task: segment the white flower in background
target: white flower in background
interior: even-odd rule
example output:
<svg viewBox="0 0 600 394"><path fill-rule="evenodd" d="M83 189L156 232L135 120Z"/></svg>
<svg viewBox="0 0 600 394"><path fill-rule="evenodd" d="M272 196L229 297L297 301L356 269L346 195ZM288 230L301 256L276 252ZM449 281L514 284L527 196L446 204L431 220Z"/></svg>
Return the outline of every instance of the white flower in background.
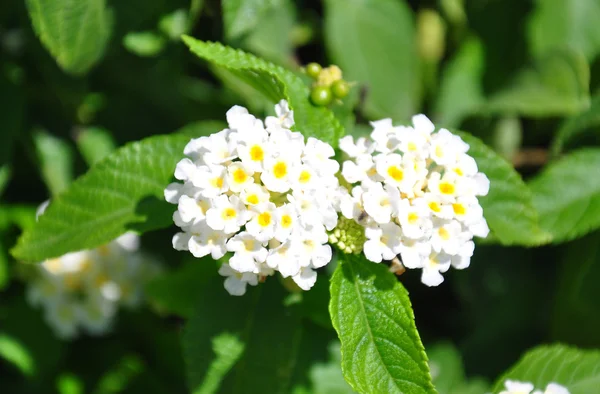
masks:
<svg viewBox="0 0 600 394"><path fill-rule="evenodd" d="M173 247L178 250L188 250L196 257L210 255L217 260L229 252L233 254L229 261L221 266L219 273L225 277L225 289L232 295L243 295L248 285L254 286L277 271L284 277L290 277L304 290L310 289L316 281L316 269L330 263L332 253L326 231L336 227L338 217L340 185L336 175L340 166L333 158L335 151L330 145L314 138L308 138L306 144L302 134L289 130L294 125L293 114L285 100L275 106L276 116L267 117L264 123L252 115L243 107L235 106L226 113L228 128L210 136L191 140L183 151L186 156L177 166L175 178L183 182L170 184L165 191L165 199L178 207L173 217L175 224L182 230L173 237Z"/></svg>
<svg viewBox="0 0 600 394"><path fill-rule="evenodd" d="M535 386L529 382L522 382L510 380L506 380L504 384L505 389L498 394L570 394L568 389L556 383L549 383L544 391L538 390L533 391Z"/></svg>
<svg viewBox="0 0 600 394"><path fill-rule="evenodd" d="M405 268L422 268L422 282L429 286L438 286L443 280L443 274L452 266L457 269L468 268L474 249L473 236L487 237L489 230L477 197L486 195L489 190L489 181L486 176L478 171L476 161L468 155L469 145L444 128L436 132L433 124L425 115L417 115L412 118L413 126L394 126L389 118L372 123L373 130L369 139L365 138L354 139L348 136L341 139L339 145L349 158L342 166L342 176L350 185L347 191L340 193L339 210L343 216L365 227L366 240L362 249L368 259L377 263L400 255ZM341 248L347 247L346 242Z"/></svg>
<svg viewBox="0 0 600 394"><path fill-rule="evenodd" d="M127 233L110 243L95 249L70 253L60 257L43 262L36 266L33 278L28 284L27 299L33 306L42 306L45 318L58 337L65 339L74 338L84 331L91 335L101 335L109 331L120 305L135 307L141 303L143 285L159 272L159 266L146 259L138 252L139 244L139 237L132 233Z"/></svg>

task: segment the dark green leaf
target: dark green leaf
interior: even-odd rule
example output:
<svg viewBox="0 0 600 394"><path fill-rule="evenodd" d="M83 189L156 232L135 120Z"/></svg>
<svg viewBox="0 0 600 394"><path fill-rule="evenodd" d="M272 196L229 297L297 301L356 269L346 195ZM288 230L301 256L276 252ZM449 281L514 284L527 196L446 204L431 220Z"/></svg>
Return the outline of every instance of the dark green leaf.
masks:
<svg viewBox="0 0 600 394"><path fill-rule="evenodd" d="M414 23L410 9L405 2L393 0L326 0L325 5L325 37L327 46L333 62L341 67L347 80L365 84L369 90L364 110L369 118L391 117L400 120L409 119L418 108L420 92L417 55Z"/></svg>
<svg viewBox="0 0 600 394"><path fill-rule="evenodd" d="M112 14L106 5L105 0L26 0L27 8L35 31L44 45L65 71L76 75L85 73L101 59L110 36L112 27Z"/></svg>
<svg viewBox="0 0 600 394"><path fill-rule="evenodd" d="M183 148L189 139L180 135L172 135L151 137L139 142L126 145L94 166L88 173L77 180L64 192L52 201L47 210L36 225L22 235L12 253L18 259L33 262L59 256L71 251L96 247L114 239L134 226L141 226L145 223L152 223L153 218L139 212L139 203L145 199L150 198L162 201L164 189L172 178L176 164L183 156Z"/></svg>
<svg viewBox="0 0 600 394"><path fill-rule="evenodd" d="M257 27L269 10L281 6L282 0L223 0L222 4L225 33L226 37L230 40L235 39Z"/></svg>
<svg viewBox="0 0 600 394"><path fill-rule="evenodd" d="M600 179L594 171L600 167L600 149L593 149L589 148L572 153L546 167L542 173L532 180L529 184L534 200L534 204L539 213L542 228L552 235L552 241L557 243L570 240L579 237L600 227Z"/></svg>
<svg viewBox="0 0 600 394"><path fill-rule="evenodd" d="M385 265L368 262L359 256L345 255L338 258L340 262L331 281L331 295L330 312L333 324L340 338L342 346L342 370L346 379L358 393L435 393L429 372L426 355L415 325L413 312L407 291Z"/></svg>
<svg viewBox="0 0 600 394"><path fill-rule="evenodd" d="M590 108L583 112L567 119L563 124L557 133L552 143L551 150L554 155L561 153L565 145L578 139L588 134L594 133L596 135L600 135L600 93L592 99L592 102Z"/></svg>
<svg viewBox="0 0 600 394"><path fill-rule="evenodd" d="M185 135L190 138L198 138L202 136L207 136L211 134L215 133L227 128L227 124L223 121L215 120L206 120L204 121L199 121L188 124L181 128L176 131L177 132Z"/></svg>

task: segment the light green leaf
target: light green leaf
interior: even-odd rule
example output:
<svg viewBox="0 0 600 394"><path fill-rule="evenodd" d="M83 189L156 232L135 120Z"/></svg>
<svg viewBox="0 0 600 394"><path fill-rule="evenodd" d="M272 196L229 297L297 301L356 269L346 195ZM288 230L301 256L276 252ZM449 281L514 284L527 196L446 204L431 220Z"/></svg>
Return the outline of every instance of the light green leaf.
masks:
<svg viewBox="0 0 600 394"><path fill-rule="evenodd" d="M588 64L584 57L576 52L564 50L552 52L538 59L534 66L521 71L507 88L491 96L482 111L489 114L516 114L531 117L541 117L571 115L587 108L590 104L589 93L590 74Z"/></svg>
<svg viewBox="0 0 600 394"><path fill-rule="evenodd" d="M596 392L600 384L600 352L595 350L583 350L562 345L554 345L550 346L540 346L526 353L523 358L497 381L494 388L494 393L501 391L504 385L504 381L508 379L521 381L532 382L537 389L543 390L548 383L554 382L566 387L571 394L588 394Z"/></svg>
<svg viewBox="0 0 600 394"><path fill-rule="evenodd" d="M285 98L294 112L295 124L294 129L303 133L305 137L315 137L336 146L340 137L345 133L343 128L330 110L326 108L313 106L309 101L309 89L300 77L290 71L244 52L227 47L217 43L203 42L187 36L183 36L184 40L193 53L217 66L224 68L255 88L274 103Z"/></svg>
<svg viewBox="0 0 600 394"><path fill-rule="evenodd" d="M62 255L71 251L97 247L116 238L130 229L145 230L150 227L157 227L154 216L148 214L154 204L144 204L149 201L159 204L164 200L163 191L172 178L176 164L183 156L183 149L188 140L185 136L174 134L166 136L157 136L124 146L97 164L83 176L71 184L69 188L52 201L50 205L34 227L24 232L12 252L16 258L26 261L35 262ZM160 225L167 225L161 221Z"/></svg>
<svg viewBox="0 0 600 394"><path fill-rule="evenodd" d="M35 146L40 166L42 176L46 185L54 197L67 188L73 178L73 167L74 153L72 148L67 142L48 133L44 132L36 132L33 136Z"/></svg>
<svg viewBox="0 0 600 394"><path fill-rule="evenodd" d="M480 378L472 379L467 381L465 377L461 355L454 345L448 342L441 342L427 349L431 373L434 385L437 391L441 394L481 394L489 391L489 384Z"/></svg>
<svg viewBox="0 0 600 394"><path fill-rule="evenodd" d="M406 290L393 274L384 265L368 262L359 256L345 255L338 258L340 262L331 280L331 296L330 311L333 325L340 337L342 348L342 370L347 381L358 393L435 393L431 380L425 352L415 325L411 304Z"/></svg>
<svg viewBox="0 0 600 394"><path fill-rule="evenodd" d="M475 38L471 38L464 42L454 57L450 60L443 73L433 111L436 122L442 124L446 127L458 127L463 119L474 112L484 101L482 89L482 82L484 67L484 58L483 47L480 41Z"/></svg>
<svg viewBox="0 0 600 394"><path fill-rule="evenodd" d="M31 354L28 350L18 339L0 332L0 356L18 368L24 375L29 376L34 375L35 371L35 362Z"/></svg>
<svg viewBox="0 0 600 394"><path fill-rule="evenodd" d="M81 153L90 167L112 153L116 148L116 144L109 131L102 128L91 127L86 128L77 135L76 142Z"/></svg>
<svg viewBox="0 0 600 394"><path fill-rule="evenodd" d="M409 119L418 108L420 92L415 30L411 9L404 1L390 0L325 0L325 40L332 61L343 69L345 79L365 84L369 88L364 111L369 118L391 117L400 120Z"/></svg>
<svg viewBox="0 0 600 394"><path fill-rule="evenodd" d="M123 41L124 47L129 51L139 56L146 57L152 57L158 55L164 47L166 43L165 39L161 36L151 31L145 31L143 32L131 32L124 36Z"/></svg>
<svg viewBox="0 0 600 394"><path fill-rule="evenodd" d="M242 355L245 347L243 342L235 335L225 332L216 336L212 340L212 349L215 355L215 359L211 363L205 378L200 386L192 392L195 394L211 394L217 392L221 382Z"/></svg>
<svg viewBox="0 0 600 394"><path fill-rule="evenodd" d="M56 60L60 67L66 72L77 75L84 74L100 60L110 37L112 26L112 14L106 5L106 0L26 0L27 8L35 31L42 43Z"/></svg>
<svg viewBox="0 0 600 394"><path fill-rule="evenodd" d="M230 40L238 38L254 29L264 17L264 14L273 8L280 7L282 0L223 0L222 5L225 33L226 37Z"/></svg>
<svg viewBox="0 0 600 394"><path fill-rule="evenodd" d="M590 108L583 112L567 119L560 128L555 137L551 146L551 151L555 156L563 150L565 145L580 138L592 133L596 135L600 136L600 93L592 99L592 102Z"/></svg>
<svg viewBox="0 0 600 394"><path fill-rule="evenodd" d="M310 370L310 377L312 382L313 394L351 394L355 392L352 389L344 379L340 366L341 362L341 347L339 342L335 341L330 343L328 347L330 358L329 362L325 363L316 363Z"/></svg>
<svg viewBox="0 0 600 394"><path fill-rule="evenodd" d="M159 29L168 37L172 40L179 40L182 34L188 33L188 28L190 24L188 20L188 14L187 10L183 9L178 9L173 12L162 17L159 23Z"/></svg>
<svg viewBox="0 0 600 394"><path fill-rule="evenodd" d="M7 252L4 246L1 242L0 245L0 290L2 290L9 284L10 280L9 264ZM5 236L3 232L0 232L0 236L4 237Z"/></svg>
<svg viewBox="0 0 600 394"><path fill-rule="evenodd" d="M1 197L3 193L11 178L11 169L8 164L6 164L0 166L0 197Z"/></svg>
<svg viewBox="0 0 600 394"><path fill-rule="evenodd" d="M480 140L470 134L462 133L456 133L471 146L468 152L476 161L479 171L484 173L490 179L490 189L488 195L479 199L486 219L491 231L491 236L504 245L516 245L533 246L545 243L550 240L550 236L540 228L540 221L531 192L520 176L510 164Z"/></svg>
<svg viewBox="0 0 600 394"><path fill-rule="evenodd" d="M259 286L250 288L243 297L230 296L225 290L220 280L213 280L201 288L201 294L195 313L189 320L183 336L183 348L188 374L188 381L191 391L202 390L201 392L220 392L229 394L248 393L287 393L292 375L294 363L302 332L299 317L283 305L284 292L280 284L272 278ZM233 369L228 373L222 364L230 365L232 359L226 363L216 346L216 341L223 337L228 338L227 343L239 350L242 346L244 350Z"/></svg>
<svg viewBox="0 0 600 394"><path fill-rule="evenodd" d="M600 31L597 26L600 19L600 3L596 0L537 0L535 9L530 18L528 26L528 38L529 46L534 54L539 55L543 54L549 50L567 47L582 52L591 62L600 52Z"/></svg>
<svg viewBox="0 0 600 394"><path fill-rule="evenodd" d="M533 196L535 205L540 215L542 228L553 236L553 242L563 242L579 237L600 227L600 179L594 171L600 167L600 149L589 148L575 152L547 166L542 172L529 183Z"/></svg>

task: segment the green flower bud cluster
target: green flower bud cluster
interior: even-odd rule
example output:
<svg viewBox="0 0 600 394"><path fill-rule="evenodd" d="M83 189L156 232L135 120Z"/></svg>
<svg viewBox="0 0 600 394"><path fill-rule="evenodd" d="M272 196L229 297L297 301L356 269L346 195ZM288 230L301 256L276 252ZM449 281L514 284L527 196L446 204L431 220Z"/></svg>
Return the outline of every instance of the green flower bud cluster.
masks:
<svg viewBox="0 0 600 394"><path fill-rule="evenodd" d="M304 69L307 75L314 79L310 96L311 102L317 106L328 106L335 99L343 99L350 93L350 84L342 78L342 71L338 66L332 65L330 67L324 68L320 65L314 62L308 64Z"/></svg>
<svg viewBox="0 0 600 394"><path fill-rule="evenodd" d="M348 254L358 254L362 252L364 243L365 243L366 239L364 227L352 220L344 217L340 217L336 228L329 233L329 242L337 246L342 251Z"/></svg>

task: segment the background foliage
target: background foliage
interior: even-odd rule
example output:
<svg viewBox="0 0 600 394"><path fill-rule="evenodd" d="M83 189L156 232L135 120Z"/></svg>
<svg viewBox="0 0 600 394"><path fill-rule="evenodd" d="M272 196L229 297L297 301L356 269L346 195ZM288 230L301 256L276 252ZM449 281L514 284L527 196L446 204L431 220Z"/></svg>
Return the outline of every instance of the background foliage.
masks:
<svg viewBox="0 0 600 394"><path fill-rule="evenodd" d="M23 393L185 393L306 393L397 392L481 393L500 390L502 377L532 381L541 387L552 379L568 385L573 394L589 392L600 385L596 347L600 347L598 232L600 225L600 29L600 3L596 0L438 0L204 0L29 0L0 2L0 379L3 391ZM197 261L170 248L172 208L160 197L188 139L221 130L227 108L239 103L262 115L283 97L293 106L299 130L334 144L343 133L364 134L368 120L389 117L406 123L414 113L425 112L439 125L461 131L481 169L492 180L490 193L481 202L493 234L478 244L469 270L448 273L441 287L424 288L416 272L406 272L399 282L382 267L340 255L308 294L291 293L274 278L239 299L227 295L211 259ZM162 260L169 271L147 286L148 309L121 313L112 334L101 338L84 337L69 343L56 340L39 313L24 301L23 264L106 243L126 230L144 231L143 246ZM310 87L299 66L313 61L341 66L346 80L357 82L348 98L328 109L309 104ZM54 199L47 213L36 225L35 210L47 198ZM537 347L511 368L532 346L558 341L566 345Z"/></svg>

